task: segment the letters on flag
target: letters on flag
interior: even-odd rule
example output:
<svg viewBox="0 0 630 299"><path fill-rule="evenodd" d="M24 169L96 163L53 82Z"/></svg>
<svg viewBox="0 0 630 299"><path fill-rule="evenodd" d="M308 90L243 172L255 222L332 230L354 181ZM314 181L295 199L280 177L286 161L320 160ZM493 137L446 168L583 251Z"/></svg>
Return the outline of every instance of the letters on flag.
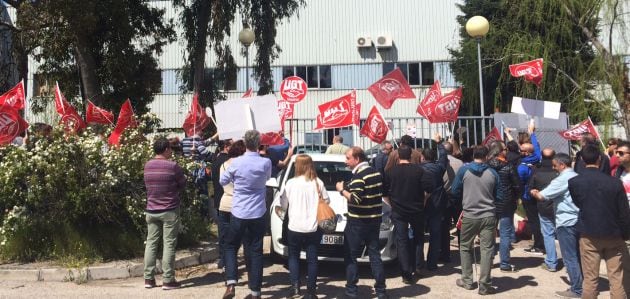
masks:
<svg viewBox="0 0 630 299"><path fill-rule="evenodd" d="M290 119L293 118L294 106L293 104L285 100L281 99L280 98L277 102L278 113L279 115L282 129L284 132L284 123L286 119Z"/></svg>
<svg viewBox="0 0 630 299"><path fill-rule="evenodd" d="M376 106L373 106L370 112L360 133L368 137L372 141L380 144L386 139L388 131L388 125L384 118L379 111Z"/></svg>
<svg viewBox="0 0 630 299"><path fill-rule="evenodd" d="M8 105L2 105L0 108L0 145L5 145L10 143L25 130L27 129L29 125L24 119L20 117L18 110Z"/></svg>
<svg viewBox="0 0 630 299"><path fill-rule="evenodd" d="M421 115L425 118L428 119L427 113L431 108L434 104L434 103L438 101L442 98L441 87L439 80L436 80L429 90L427 92L424 98L422 99L417 108L417 113Z"/></svg>
<svg viewBox="0 0 630 299"><path fill-rule="evenodd" d="M15 86L0 96L0 106L8 106L13 108L19 110L23 109L25 105L25 97L24 84L23 79Z"/></svg>
<svg viewBox="0 0 630 299"><path fill-rule="evenodd" d="M368 89L378 103L386 109L390 109L394 101L399 98L408 98L415 99L415 96L403 74L399 67L395 69L368 87Z"/></svg>
<svg viewBox="0 0 630 299"><path fill-rule="evenodd" d="M88 100L88 104L86 110L86 121L88 124L91 123L105 124L110 125L108 124L113 124L114 117L113 113L110 112L97 106Z"/></svg>
<svg viewBox="0 0 630 299"><path fill-rule="evenodd" d="M493 142L496 141L500 141L503 139L502 138L501 134L497 128L498 127L494 127L487 135L484 140L483 139L482 145L489 145Z"/></svg>
<svg viewBox="0 0 630 299"><path fill-rule="evenodd" d="M357 117L356 91L353 90L352 92L339 98L322 104L318 106L320 114L317 117L317 124L315 129L325 129L345 127L355 124Z"/></svg>
<svg viewBox="0 0 630 299"><path fill-rule="evenodd" d="M120 112L118 116L117 123L114 129L110 135L108 139L109 143L114 145L118 145L120 141L120 136L124 132L126 128L130 127L131 128L137 125L132 107L129 99L127 99L121 107Z"/></svg>
<svg viewBox="0 0 630 299"><path fill-rule="evenodd" d="M453 122L457 120L462 94L462 89L461 87L445 95L438 100L433 102L429 105L425 106L421 104L422 115L431 123L438 123Z"/></svg>
<svg viewBox="0 0 630 299"><path fill-rule="evenodd" d="M64 126L66 131L70 131L77 132L85 127L85 123L74 107L65 99L65 97L60 90L58 83L57 82L55 89L55 106L56 110L61 117L61 122Z"/></svg>
<svg viewBox="0 0 630 299"><path fill-rule="evenodd" d="M193 96L193 98L190 109L187 115L183 124L183 128L187 136L192 136L197 134L203 130L209 125L211 121L199 103L198 99L198 95L196 92Z"/></svg>
<svg viewBox="0 0 630 299"><path fill-rule="evenodd" d="M539 58L534 60L512 65L509 66L510 73L514 77L524 77L525 80L533 83L540 87L543 77L543 59Z"/></svg>
<svg viewBox="0 0 630 299"><path fill-rule="evenodd" d="M598 133L595 127L590 118L587 119L576 125L570 129L558 132L562 137L567 140L580 140L583 133L589 133L593 134L596 138L600 138Z"/></svg>

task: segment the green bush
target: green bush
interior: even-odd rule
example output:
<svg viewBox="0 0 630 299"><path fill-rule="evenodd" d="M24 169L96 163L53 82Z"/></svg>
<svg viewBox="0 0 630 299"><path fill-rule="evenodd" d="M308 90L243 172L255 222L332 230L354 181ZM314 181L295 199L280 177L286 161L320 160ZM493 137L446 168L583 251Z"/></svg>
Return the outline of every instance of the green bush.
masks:
<svg viewBox="0 0 630 299"><path fill-rule="evenodd" d="M30 143L28 149L11 146L0 148L0 260L30 261L41 259L56 259L70 257L80 259L112 259L142 256L146 234L144 211L146 204L146 192L143 179L144 164L153 156L151 145L140 133L145 127L141 126L137 129L131 130L123 136L127 142L117 148L107 150L107 142L89 128L77 136L66 136L61 127L55 128L50 138L37 138ZM188 186L182 196L181 206L183 229L180 235L180 246L191 245L209 236L209 225L201 215L201 200L189 175L196 165L188 160L179 159L178 163L185 171L188 178Z"/></svg>

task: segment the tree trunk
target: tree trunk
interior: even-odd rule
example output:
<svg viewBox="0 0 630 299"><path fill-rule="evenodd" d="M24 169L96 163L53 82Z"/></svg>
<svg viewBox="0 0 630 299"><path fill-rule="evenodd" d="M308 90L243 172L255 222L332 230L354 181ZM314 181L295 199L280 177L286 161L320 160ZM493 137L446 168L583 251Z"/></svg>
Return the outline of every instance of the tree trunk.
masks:
<svg viewBox="0 0 630 299"><path fill-rule="evenodd" d="M211 1L207 0L200 0L198 6L197 19L196 35L194 48L191 57L191 68L193 71L193 80L194 92L198 93L200 104L204 106L211 104L209 88L211 88L212 82L206 80L210 78L205 78L205 60L208 38L207 40L210 15L210 9Z"/></svg>
<svg viewBox="0 0 630 299"><path fill-rule="evenodd" d="M99 80L96 74L96 64L93 56L88 47L82 46L80 42L75 48L75 59L80 71L80 78L84 92L82 101L90 100L97 106L103 105L103 97L101 91Z"/></svg>

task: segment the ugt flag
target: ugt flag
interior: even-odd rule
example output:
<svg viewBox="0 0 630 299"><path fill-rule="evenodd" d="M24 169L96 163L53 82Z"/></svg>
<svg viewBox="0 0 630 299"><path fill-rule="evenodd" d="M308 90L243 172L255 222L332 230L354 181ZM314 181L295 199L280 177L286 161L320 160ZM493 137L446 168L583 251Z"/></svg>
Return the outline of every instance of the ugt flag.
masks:
<svg viewBox="0 0 630 299"><path fill-rule="evenodd" d="M94 104L88 100L88 104L86 110L86 122L89 123L108 124L106 125L113 124L114 117L113 113L99 107Z"/></svg>
<svg viewBox="0 0 630 299"><path fill-rule="evenodd" d="M427 114L430 110L433 105L442 98L441 87L439 80L436 80L429 90L427 92L424 98L422 99L417 108L417 113L423 116L424 118L429 119L428 114Z"/></svg>
<svg viewBox="0 0 630 299"><path fill-rule="evenodd" d="M589 117L585 120L571 128L567 130L561 131L559 133L564 139L569 140L581 140L582 134L586 133L590 133L598 139L600 138L598 133L594 125Z"/></svg>
<svg viewBox="0 0 630 299"><path fill-rule="evenodd" d="M390 109L394 101L399 98L408 98L415 99L415 96L403 74L399 67L395 69L368 87L368 89L378 103L386 109Z"/></svg>
<svg viewBox="0 0 630 299"><path fill-rule="evenodd" d="M55 106L56 110L61 117L61 122L64 126L66 131L70 131L77 132L85 127L85 123L74 107L65 99L65 97L60 90L58 83L56 83L55 92Z"/></svg>
<svg viewBox="0 0 630 299"><path fill-rule="evenodd" d="M0 106L8 106L13 108L19 110L23 109L25 105L25 97L24 84L23 79L15 86L0 96Z"/></svg>
<svg viewBox="0 0 630 299"><path fill-rule="evenodd" d="M109 144L118 145L120 142L120 137L126 128L130 128L138 126L135 120L135 116L129 99L127 99L121 107L120 112L118 116L117 123L114 129L108 139Z"/></svg>
<svg viewBox="0 0 630 299"><path fill-rule="evenodd" d="M317 118L317 124L315 129L325 129L346 127L355 124L358 117L357 114L359 113L356 101L356 91L353 90L352 92L339 98L322 104L318 106L320 112Z"/></svg>
<svg viewBox="0 0 630 299"><path fill-rule="evenodd" d="M543 59L539 58L534 60L512 65L509 66L510 73L514 77L524 77L525 80L533 83L540 87L543 77Z"/></svg>
<svg viewBox="0 0 630 299"><path fill-rule="evenodd" d="M192 136L197 134L207 127L211 121L201 106L198 101L198 95L196 92L193 96L193 98L190 109L184 121L183 128L187 136Z"/></svg>
<svg viewBox="0 0 630 299"><path fill-rule="evenodd" d="M460 105L462 96L462 89L461 87L443 96L429 105L422 105L422 109L423 115L430 123L438 123L453 122L457 120Z"/></svg>
<svg viewBox="0 0 630 299"><path fill-rule="evenodd" d="M367 136L372 141L380 144L385 140L388 132L388 125L384 118L379 111L376 106L373 106L367 118L363 127L360 132L363 135Z"/></svg>
<svg viewBox="0 0 630 299"><path fill-rule="evenodd" d="M482 140L482 145L489 145L493 142L496 141L500 141L503 139L502 138L501 134L497 128L498 127L494 127L487 135L483 141Z"/></svg>
<svg viewBox="0 0 630 299"><path fill-rule="evenodd" d="M7 105L2 105L0 108L0 145L5 145L10 143L25 130L27 129L29 125L25 120L21 118L18 111L12 107Z"/></svg>

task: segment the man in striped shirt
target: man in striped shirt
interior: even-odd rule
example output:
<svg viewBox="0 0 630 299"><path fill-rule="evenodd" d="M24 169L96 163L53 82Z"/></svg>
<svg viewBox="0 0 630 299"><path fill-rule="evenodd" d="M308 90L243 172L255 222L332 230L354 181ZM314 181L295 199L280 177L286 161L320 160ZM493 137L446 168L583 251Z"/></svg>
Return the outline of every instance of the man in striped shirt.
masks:
<svg viewBox="0 0 630 299"><path fill-rule="evenodd" d="M348 213L347 222L344 233L344 238L346 273L347 280L345 293L349 297L353 298L358 296L357 291L358 276L357 271L357 258L361 256L363 251L362 243L366 245L375 282L374 288L379 299L387 298L384 271L379 248L379 236L382 213L382 177L380 173L369 165L364 151L359 147L354 146L346 151L346 164L353 172L352 180L346 185L342 182L337 182L336 189L348 202Z"/></svg>

